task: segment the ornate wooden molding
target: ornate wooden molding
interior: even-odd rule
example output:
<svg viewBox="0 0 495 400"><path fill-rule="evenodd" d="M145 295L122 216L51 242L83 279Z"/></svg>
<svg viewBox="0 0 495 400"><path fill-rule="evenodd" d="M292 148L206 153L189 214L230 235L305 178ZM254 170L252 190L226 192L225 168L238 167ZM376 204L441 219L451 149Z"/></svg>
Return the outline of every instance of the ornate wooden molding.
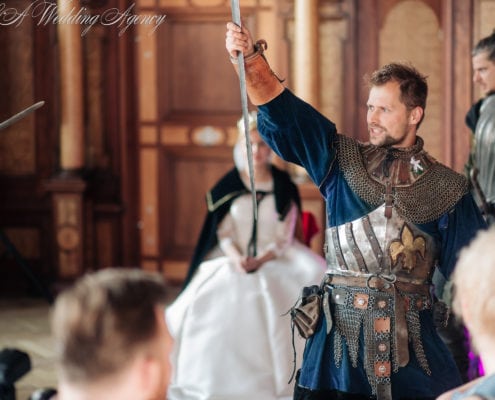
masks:
<svg viewBox="0 0 495 400"><path fill-rule="evenodd" d="M56 258L57 278L63 280L74 279L81 275L85 270L84 261L84 246L85 242L84 237L84 195L87 185L85 181L80 177L74 174L63 173L45 182L45 189L51 194L53 215L54 237L52 242L54 243Z"/></svg>

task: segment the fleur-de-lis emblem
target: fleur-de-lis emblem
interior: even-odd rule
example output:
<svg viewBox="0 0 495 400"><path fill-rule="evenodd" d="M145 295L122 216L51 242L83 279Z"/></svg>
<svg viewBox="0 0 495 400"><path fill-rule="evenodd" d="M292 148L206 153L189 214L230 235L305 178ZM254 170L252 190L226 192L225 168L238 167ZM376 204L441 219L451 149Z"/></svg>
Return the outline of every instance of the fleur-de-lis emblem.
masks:
<svg viewBox="0 0 495 400"><path fill-rule="evenodd" d="M406 270L409 274L414 269L416 264L418 255L424 259L426 250L426 242L424 238L420 236L414 237L413 233L406 223L404 225L401 234L401 239L392 241L389 247L389 251L394 267L401 257L403 260L403 264L402 268Z"/></svg>

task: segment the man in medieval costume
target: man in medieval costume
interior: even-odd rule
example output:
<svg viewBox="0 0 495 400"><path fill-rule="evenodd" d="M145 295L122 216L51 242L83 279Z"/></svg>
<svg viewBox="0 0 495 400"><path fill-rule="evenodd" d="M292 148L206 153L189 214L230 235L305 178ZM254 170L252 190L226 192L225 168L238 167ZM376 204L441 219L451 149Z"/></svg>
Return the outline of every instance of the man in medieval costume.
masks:
<svg viewBox="0 0 495 400"><path fill-rule="evenodd" d="M458 252L485 223L469 191L466 178L441 164L423 149L423 139L416 134L424 116L427 93L426 79L412 65L392 63L382 67L369 77L369 96L367 104L368 143L361 143L352 138L338 133L333 123L286 88L271 70L263 54L266 42L254 43L248 30L233 23L227 23L226 47L236 67L238 51L244 55L247 93L252 103L258 107L258 128L265 141L284 159L304 167L326 201L327 216L326 245L327 273L321 287L321 312L314 334L308 338L294 393L294 399L431 399L462 382L449 350L437 334L434 321L431 276L436 266L447 280L454 268Z"/></svg>

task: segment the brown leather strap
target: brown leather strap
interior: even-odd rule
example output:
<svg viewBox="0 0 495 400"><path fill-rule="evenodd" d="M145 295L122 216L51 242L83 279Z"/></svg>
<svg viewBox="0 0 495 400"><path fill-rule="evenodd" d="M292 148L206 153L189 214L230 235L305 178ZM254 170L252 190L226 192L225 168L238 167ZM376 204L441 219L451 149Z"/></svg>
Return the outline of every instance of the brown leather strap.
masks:
<svg viewBox="0 0 495 400"><path fill-rule="evenodd" d="M359 268L360 272L368 272L364 258L355 240L352 227L352 222L345 223L346 240L355 258Z"/></svg>
<svg viewBox="0 0 495 400"><path fill-rule="evenodd" d="M263 54L264 50L267 46L265 40L259 40L255 46L255 52L244 59L245 65L246 86L249 98L253 105L260 105L265 104L272 100L283 92L284 88L280 80L271 69ZM230 58L232 61L237 73L239 73L238 65L236 64L235 59Z"/></svg>
<svg viewBox="0 0 495 400"><path fill-rule="evenodd" d="M408 364L410 357L409 358L408 341L409 339L406 318L406 306L403 298L396 290L394 294L395 304L394 312L395 320L395 329L393 333L395 337L395 341L397 348L397 362L400 367L404 367Z"/></svg>
<svg viewBox="0 0 495 400"><path fill-rule="evenodd" d="M329 275L326 284L354 287L359 287L386 291L391 289L394 286L401 291L410 294L417 294L429 296L430 290L430 286L427 284L414 284L409 282L405 282L397 280L395 282L387 280L385 277L381 277L377 275L361 276L353 276Z"/></svg>
<svg viewBox="0 0 495 400"><path fill-rule="evenodd" d="M375 233L373 229L368 215L365 215L362 220L362 225L370 244L379 266L382 267L383 253Z"/></svg>
<svg viewBox="0 0 495 400"><path fill-rule="evenodd" d="M338 233L338 228L336 227L332 227L331 230L331 235L337 261L339 263L339 267L346 270L349 268L348 267L343 256Z"/></svg>
<svg viewBox="0 0 495 400"><path fill-rule="evenodd" d="M377 400L392 400L391 388L391 384L387 382L387 383L378 384L377 387Z"/></svg>

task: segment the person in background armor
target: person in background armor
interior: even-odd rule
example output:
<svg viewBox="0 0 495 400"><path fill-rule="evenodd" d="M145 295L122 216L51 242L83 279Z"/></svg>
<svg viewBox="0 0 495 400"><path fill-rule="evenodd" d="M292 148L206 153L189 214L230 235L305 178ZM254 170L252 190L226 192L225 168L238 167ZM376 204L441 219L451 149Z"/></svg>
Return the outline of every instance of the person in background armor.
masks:
<svg viewBox="0 0 495 400"><path fill-rule="evenodd" d="M106 268L85 275L76 281L74 285L66 289L57 297L52 314L52 329L56 351L58 383L57 400L100 400L107 399L130 400L165 400L171 369L169 357L172 343L165 321L164 308L168 301L168 291L162 276L135 268Z"/></svg>
<svg viewBox="0 0 495 400"><path fill-rule="evenodd" d="M481 39L472 50L473 82L479 86L483 97L471 107L466 116L466 124L473 132L471 150L465 171L470 180L472 192L482 213L489 224L493 222L495 210L495 31L490 35ZM466 382L479 376L480 360L470 351L468 333L463 325L452 315L446 327L439 327L439 333L450 349L461 372L462 378ZM437 273L434 278L435 285L439 292L438 295L451 307L451 291L452 281L447 281Z"/></svg>
<svg viewBox="0 0 495 400"><path fill-rule="evenodd" d="M316 331L307 341L294 393L295 400L322 399L431 399L462 382L452 355L436 331L432 312L431 277L436 266L447 280L454 268L458 252L486 224L468 188L467 179L437 161L423 149L423 139L416 133L424 117L427 93L426 78L410 65L393 63L384 66L369 76L369 96L367 104L368 143L361 143L352 138L338 133L334 124L284 86L270 68L263 53L267 43L259 40L255 45L248 30L231 22L227 24L226 48L235 67L238 51L243 53L246 66L246 85L250 101L258 107L258 128L263 138L278 155L305 168L325 199L327 211L326 245L327 275L321 287L322 307Z"/></svg>
<svg viewBox="0 0 495 400"><path fill-rule="evenodd" d="M477 43L472 52L473 82L479 85L483 98L473 105L466 115L466 123L473 133L471 154L466 169L471 179L478 204L490 224L495 217L495 30L492 34L482 39Z"/></svg>

